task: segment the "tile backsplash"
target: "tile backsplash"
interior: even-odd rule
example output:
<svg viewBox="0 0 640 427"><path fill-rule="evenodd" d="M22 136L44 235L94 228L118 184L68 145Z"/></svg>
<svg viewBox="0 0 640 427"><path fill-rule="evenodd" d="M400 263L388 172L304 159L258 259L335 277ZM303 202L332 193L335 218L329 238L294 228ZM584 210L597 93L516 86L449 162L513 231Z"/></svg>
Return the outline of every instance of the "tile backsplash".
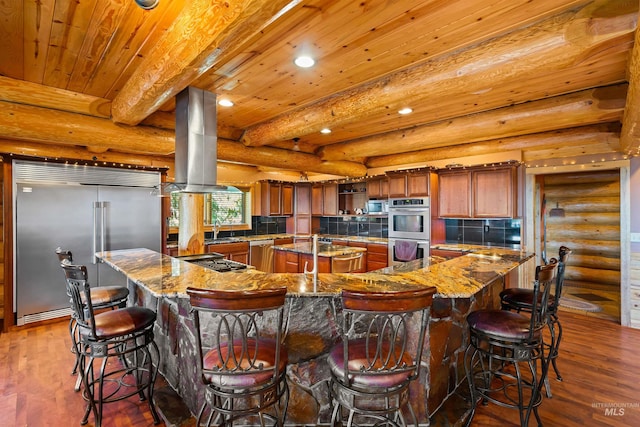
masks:
<svg viewBox="0 0 640 427"><path fill-rule="evenodd" d="M316 231L320 234L373 237L384 238L388 237L388 218L385 216L340 216L336 217L320 217L320 229Z"/></svg>
<svg viewBox="0 0 640 427"><path fill-rule="evenodd" d="M501 219L447 219L445 222L447 243L488 245L520 248L521 240L521 220Z"/></svg>

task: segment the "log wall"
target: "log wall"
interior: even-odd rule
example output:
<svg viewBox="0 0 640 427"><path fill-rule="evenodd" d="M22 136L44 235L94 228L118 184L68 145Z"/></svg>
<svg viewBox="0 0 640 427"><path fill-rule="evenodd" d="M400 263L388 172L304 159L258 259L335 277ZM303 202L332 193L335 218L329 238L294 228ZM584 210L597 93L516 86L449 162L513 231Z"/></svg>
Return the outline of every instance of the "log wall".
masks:
<svg viewBox="0 0 640 427"><path fill-rule="evenodd" d="M603 289L619 292L620 286L620 176L617 170L598 172L557 174L542 176L544 193L546 201L547 241L547 258L557 256L559 247L563 245L570 247L573 251L568 264L565 275L567 285L579 287ZM564 209L564 217L550 215L550 211L557 207Z"/></svg>

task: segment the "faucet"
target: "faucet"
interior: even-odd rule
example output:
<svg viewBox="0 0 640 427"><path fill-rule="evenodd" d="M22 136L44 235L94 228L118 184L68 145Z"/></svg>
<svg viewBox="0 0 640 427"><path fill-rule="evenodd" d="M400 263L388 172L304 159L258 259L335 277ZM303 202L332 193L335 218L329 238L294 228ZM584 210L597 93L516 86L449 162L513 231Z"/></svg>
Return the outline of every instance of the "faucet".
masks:
<svg viewBox="0 0 640 427"><path fill-rule="evenodd" d="M214 240L216 240L219 232L220 230L220 224L216 221L212 227L213 232L213 236Z"/></svg>
<svg viewBox="0 0 640 427"><path fill-rule="evenodd" d="M314 266L312 270L308 272L307 268L308 262L305 262L304 269L304 274L312 274L313 282L313 292L316 293L317 291L318 269L318 235L314 234L312 237L313 264Z"/></svg>

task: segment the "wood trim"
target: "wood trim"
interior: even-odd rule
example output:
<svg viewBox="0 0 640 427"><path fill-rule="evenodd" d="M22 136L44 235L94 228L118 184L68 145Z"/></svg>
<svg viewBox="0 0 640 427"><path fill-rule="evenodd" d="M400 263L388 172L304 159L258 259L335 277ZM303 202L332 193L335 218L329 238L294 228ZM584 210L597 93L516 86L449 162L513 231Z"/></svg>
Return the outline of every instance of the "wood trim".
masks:
<svg viewBox="0 0 640 427"><path fill-rule="evenodd" d="M13 197L12 174L12 162L5 159L2 166L3 178L2 186L3 208L3 224L2 228L4 249L4 299L3 303L4 311L3 332L7 332L15 323L14 319L13 296Z"/></svg>

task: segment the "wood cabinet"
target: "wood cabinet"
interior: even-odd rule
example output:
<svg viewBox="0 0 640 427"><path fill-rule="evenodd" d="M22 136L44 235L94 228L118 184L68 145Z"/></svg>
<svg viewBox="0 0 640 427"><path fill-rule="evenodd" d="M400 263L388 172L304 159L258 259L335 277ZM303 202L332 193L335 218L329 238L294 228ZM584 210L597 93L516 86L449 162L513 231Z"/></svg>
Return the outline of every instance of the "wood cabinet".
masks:
<svg viewBox="0 0 640 427"><path fill-rule="evenodd" d="M516 199L515 192L516 170L512 166L511 168L488 170L478 170L472 172L473 198L473 216L477 218L511 218L516 216Z"/></svg>
<svg viewBox="0 0 640 427"><path fill-rule="evenodd" d="M312 201L311 206L312 215L321 216L336 216L338 213L338 184L334 183L322 184L314 185L311 190L311 197Z"/></svg>
<svg viewBox="0 0 640 427"><path fill-rule="evenodd" d="M401 198L406 197L407 193L407 173L388 173L389 198Z"/></svg>
<svg viewBox="0 0 640 427"><path fill-rule="evenodd" d="M274 263L274 273L304 273L305 262L307 265L307 270L313 270L313 256L310 254L303 254L295 252L280 250L275 250ZM330 258L326 257L318 257L318 273L331 273L331 267Z"/></svg>
<svg viewBox="0 0 640 427"><path fill-rule="evenodd" d="M429 196L429 183L430 172L426 171L421 171L419 172L411 172L407 174L407 197L425 197Z"/></svg>
<svg viewBox="0 0 640 427"><path fill-rule="evenodd" d="M371 271L380 269L388 266L388 246L383 244L376 244L369 243L367 246L367 271Z"/></svg>
<svg viewBox="0 0 640 427"><path fill-rule="evenodd" d="M388 267L388 246L383 244L378 244L345 240L335 239L331 241L333 245L359 247L366 248L367 250L363 261L364 271L370 271Z"/></svg>
<svg viewBox="0 0 640 427"><path fill-rule="evenodd" d="M367 205L367 188L365 182L357 182L359 183L338 184L338 209L344 212L344 213L355 214L356 209L360 209L365 210Z"/></svg>
<svg viewBox="0 0 640 427"><path fill-rule="evenodd" d="M293 244L294 242L294 238L292 237L287 237L285 238L275 238L274 241L274 245L278 245Z"/></svg>
<svg viewBox="0 0 640 427"><path fill-rule="evenodd" d="M417 170L419 171L393 172L388 173L389 198L420 197L426 197L430 195L429 188L430 170Z"/></svg>
<svg viewBox="0 0 640 427"><path fill-rule="evenodd" d="M311 206L312 201L311 188L311 184L295 184L295 191L294 216L294 232L302 234L311 234L312 229Z"/></svg>
<svg viewBox="0 0 640 427"><path fill-rule="evenodd" d="M222 254L224 258L239 262L246 264L249 264L249 242L234 242L232 243L222 243L210 244L206 245L206 252L209 253L214 252Z"/></svg>
<svg viewBox="0 0 640 427"><path fill-rule="evenodd" d="M516 195L517 184L516 179L516 169L514 165L507 167L485 168L444 171L439 174L438 208L440 217L448 218L512 218L517 216Z"/></svg>
<svg viewBox="0 0 640 427"><path fill-rule="evenodd" d="M438 208L440 217L463 218L467 218L471 217L471 173L467 170L462 171L448 171L439 174Z"/></svg>
<svg viewBox="0 0 640 427"><path fill-rule="evenodd" d="M289 216L294 214L294 205L293 200L294 192L294 188L293 184L282 184L281 197L281 214Z"/></svg>
<svg viewBox="0 0 640 427"><path fill-rule="evenodd" d="M388 198L389 194L389 182L388 177L384 176L382 177L375 177L368 180L366 185L367 195L368 199L384 199Z"/></svg>
<svg viewBox="0 0 640 427"><path fill-rule="evenodd" d="M261 207L260 212L262 216L268 216L293 215L293 184L286 184L268 181L260 182L260 203Z"/></svg>

